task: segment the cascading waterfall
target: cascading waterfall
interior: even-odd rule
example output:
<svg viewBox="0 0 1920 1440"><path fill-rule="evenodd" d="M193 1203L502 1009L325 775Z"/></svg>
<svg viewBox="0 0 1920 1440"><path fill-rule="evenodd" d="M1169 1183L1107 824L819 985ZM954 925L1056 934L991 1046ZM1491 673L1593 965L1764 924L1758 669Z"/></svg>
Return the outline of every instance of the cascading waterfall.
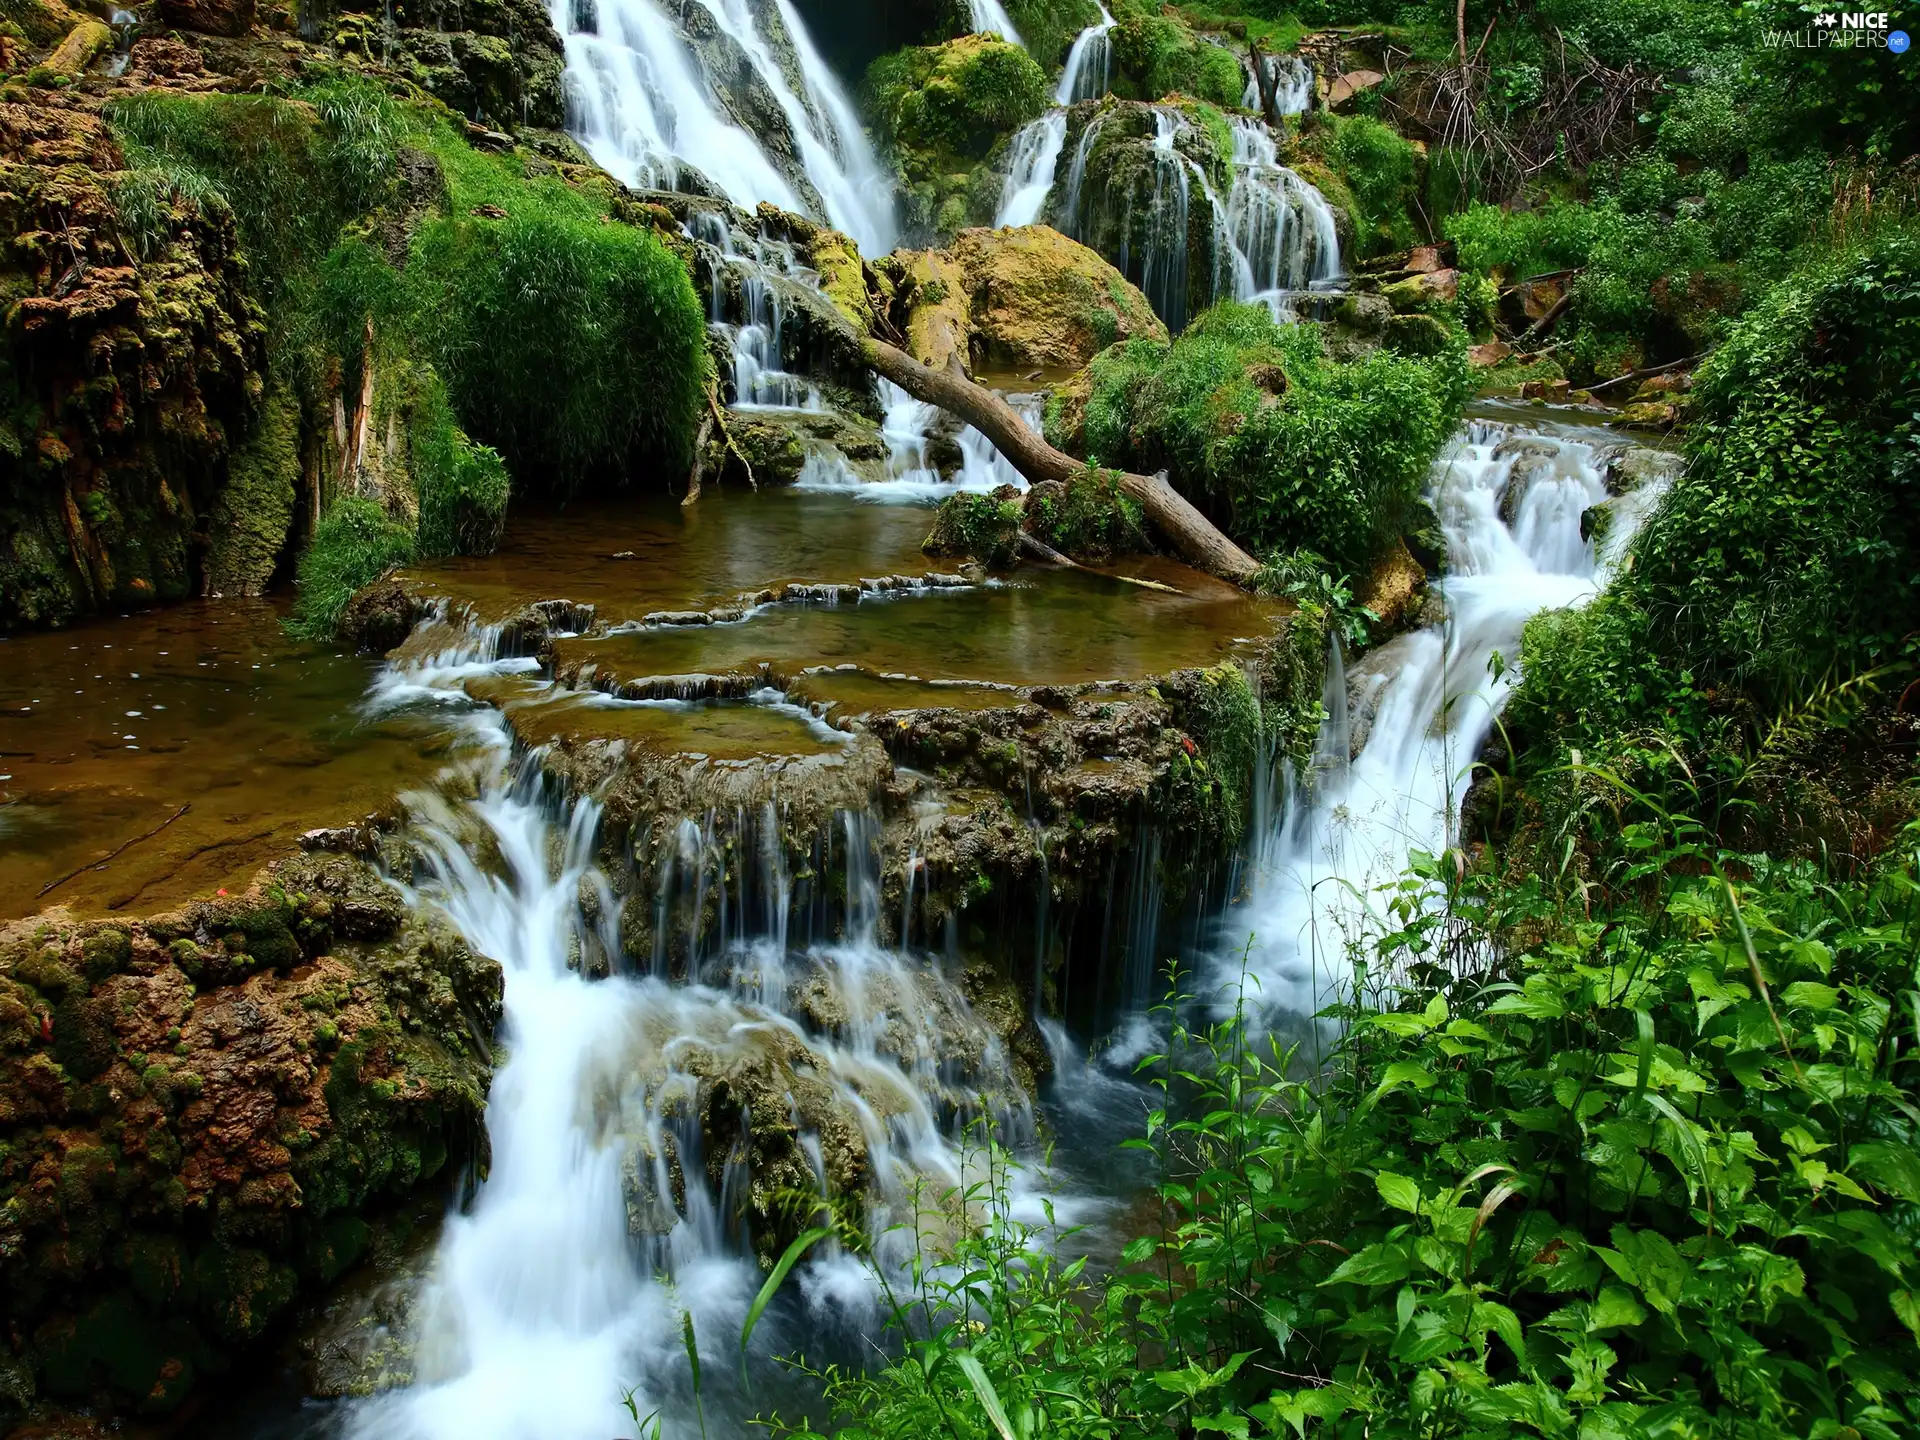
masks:
<svg viewBox="0 0 1920 1440"><path fill-rule="evenodd" d="M1052 189L1067 130L1067 117L1064 110L1053 110L1027 125L1015 137L1009 149L1009 167L995 221L995 227L1032 225L1038 221Z"/></svg>
<svg viewBox="0 0 1920 1440"><path fill-rule="evenodd" d="M710 248L706 255L712 268L708 327L726 341L732 356L732 405L738 409L798 409L818 412L825 408L817 386L784 368L783 347L786 307L776 277L808 284L811 279L795 267L790 246L756 239L749 254L741 252L725 219L715 212L702 212L690 217L689 229L696 241ZM739 324L728 321L727 289L721 269L732 272L737 287Z"/></svg>
<svg viewBox="0 0 1920 1440"><path fill-rule="evenodd" d="M943 475L929 457L932 430L943 414L937 407L916 400L884 377L878 382L885 410L881 432L890 452L885 480L862 479L839 451L825 447L809 453L796 488L843 493L873 503L929 503L962 491L984 493L1008 484L1024 492L1028 482L982 433L970 425L961 428L954 439L962 463L951 475ZM1003 397L1032 431L1041 432L1044 394L1012 394Z"/></svg>
<svg viewBox="0 0 1920 1440"><path fill-rule="evenodd" d="M1025 49L1025 43L1004 7L998 0L969 0L970 15L973 32L977 34L993 34Z"/></svg>
<svg viewBox="0 0 1920 1440"><path fill-rule="evenodd" d="M1292 320L1295 295L1329 286L1343 273L1333 209L1315 187L1279 163L1277 142L1264 122L1254 117L1231 117L1233 149L1227 159L1232 184L1223 199L1201 166L1179 148L1180 139L1192 132L1192 122L1176 108L1155 106L1152 190L1131 189L1117 200L1104 186L1087 186L1088 169L1107 115L1093 117L1080 137L1069 171L1061 216L1068 235L1092 244L1111 206L1122 204L1120 254L1107 257L1137 282L1157 312L1176 332L1185 326L1192 303L1189 266L1191 205L1197 188L1210 215L1214 256L1210 298L1266 304L1280 320Z"/></svg>
<svg viewBox="0 0 1920 1440"><path fill-rule="evenodd" d="M1268 305L1279 318L1289 318L1291 296L1332 283L1342 273L1334 210L1316 188L1280 164L1275 136L1263 122L1251 117L1230 117L1234 148L1229 161L1233 178L1224 205L1214 196L1217 235L1226 243L1217 246L1215 296Z"/></svg>
<svg viewBox="0 0 1920 1440"><path fill-rule="evenodd" d="M1542 610L1582 604L1597 592L1662 491L1658 481L1620 498L1604 547L1581 539L1581 514L1607 499L1605 454L1595 444L1471 423L1436 467L1430 496L1447 534L1450 570L1441 587L1447 619L1397 639L1367 657L1351 684L1336 646L1329 664L1326 719L1319 735L1310 781L1275 809L1258 841L1251 897L1224 918L1216 1002L1230 1007L1248 937L1247 972L1259 987L1247 996L1249 1006L1274 1014L1311 1015L1334 997L1350 973L1347 949L1376 920L1373 889L1398 877L1414 848L1438 854L1452 842L1472 765L1517 679L1516 666L1494 664L1495 654L1514 660L1526 621Z"/></svg>
<svg viewBox="0 0 1920 1440"><path fill-rule="evenodd" d="M1303 113L1310 107L1313 96L1313 71L1310 63L1300 56L1263 54L1260 59L1274 93L1276 113L1283 116ZM1262 111L1261 81L1251 73L1242 100L1243 108L1258 113Z"/></svg>
<svg viewBox="0 0 1920 1440"><path fill-rule="evenodd" d="M637 188L678 189L691 168L734 203L750 208L763 201L788 210L809 212L851 235L868 255L890 251L897 235L891 188L847 98L788 0L775 0L758 13L783 28L798 72L789 77L746 0L691 0L718 31L726 53L775 99L793 139L795 172L784 173L772 152L724 104L681 29L659 0L555 0L551 17L563 38L568 78L569 128L604 169Z"/></svg>
<svg viewBox="0 0 1920 1440"><path fill-rule="evenodd" d="M344 1432L357 1440L603 1440L619 1422L621 1388L638 1384L642 1408L683 1409L682 1312L716 1353L735 1334L762 1276L737 1213L749 1182L744 1148L708 1158L704 1147L736 1142L701 1130L702 1086L772 1065L804 1065L815 1091L824 1084L837 1128L858 1135L870 1174L869 1217L882 1256L913 1245L890 1227L911 1219L917 1181L940 1193L975 1178L951 1136L968 1115L991 1109L1009 1140L1031 1136L1031 1116L996 1036L983 1030L938 964L879 944L878 828L869 815L847 812L816 845L817 874L844 868L847 892L819 932L839 934L789 953L786 933L796 887L780 850L778 808L681 821L662 872L627 903L648 904L656 890L683 913L706 913L712 885L725 901L713 949L676 984L662 962L622 957L614 893L596 866L598 804L552 793L536 753L514 762L501 714L470 709L480 781L409 801L419 883L405 892L411 906L435 908L506 971L506 1058L487 1110L492 1166L469 1211L450 1216L415 1311L415 1383L352 1408ZM402 703L434 692L460 705L459 680L500 666L489 631L390 676L374 703ZM830 1258L801 1283L817 1325L839 1313L865 1325L871 1300L852 1262ZM797 1147L824 1188L828 1167L819 1130L805 1128ZM807 975L806 1002L841 1018L809 1023L789 977ZM766 1353L804 1343L770 1315ZM586 979L581 957L596 950L612 958L609 979ZM714 857L756 850L733 874Z"/></svg>
<svg viewBox="0 0 1920 1440"><path fill-rule="evenodd" d="M1100 8L1100 21L1079 33L1071 49L1055 96L1057 105L1064 106L1105 95L1111 86L1112 54L1111 32L1116 22L1103 3Z"/></svg>

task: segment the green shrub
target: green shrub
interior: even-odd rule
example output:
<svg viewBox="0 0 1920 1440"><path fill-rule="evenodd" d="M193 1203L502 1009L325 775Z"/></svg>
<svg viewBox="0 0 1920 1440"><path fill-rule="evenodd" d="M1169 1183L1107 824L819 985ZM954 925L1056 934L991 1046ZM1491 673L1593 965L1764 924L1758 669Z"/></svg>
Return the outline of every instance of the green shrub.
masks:
<svg viewBox="0 0 1920 1440"><path fill-rule="evenodd" d="M1115 94L1151 102L1177 93L1225 107L1237 107L1244 95L1246 77L1236 52L1198 38L1185 22L1161 13L1159 8L1118 4L1111 8L1119 22L1112 32Z"/></svg>
<svg viewBox="0 0 1920 1440"><path fill-rule="evenodd" d="M297 636L312 640L330 639L347 604L354 594L393 567L411 562L416 553L413 532L392 520L378 503L368 499L349 497L336 501L324 517L298 567L298 596L288 628Z"/></svg>
<svg viewBox="0 0 1920 1440"><path fill-rule="evenodd" d="M1509 711L1510 722L1552 752L1555 743L1589 744L1651 725L1698 743L1708 712L1773 714L1828 676L1902 662L1920 593L1920 243L1910 232L1884 239L1868 251L1827 261L1790 277L1739 324L1699 377L1687 470L1632 547L1632 562L1587 613L1537 622L1527 637L1525 678Z"/></svg>
<svg viewBox="0 0 1920 1440"><path fill-rule="evenodd" d="M1047 545L1073 558L1098 563L1149 549L1141 507L1121 489L1116 472L1089 467L1069 479L1059 496L1045 495L1029 504L1032 531Z"/></svg>
<svg viewBox="0 0 1920 1440"><path fill-rule="evenodd" d="M1005 570L1016 564L1024 512L1020 502L994 494L962 492L944 499L936 513L934 523L922 547L927 554L973 559L991 570Z"/></svg>
<svg viewBox="0 0 1920 1440"><path fill-rule="evenodd" d="M1026 50L992 36L973 34L938 46L906 49L876 60L867 72L867 110L881 138L901 156L909 178L917 180L961 162L983 160L996 142L1044 112L1052 98L1046 75Z"/></svg>
<svg viewBox="0 0 1920 1440"><path fill-rule="evenodd" d="M1093 0L1007 0L1006 9L1031 54L1045 67L1063 63L1071 43L1082 30L1098 22L1100 10Z"/></svg>
<svg viewBox="0 0 1920 1440"><path fill-rule="evenodd" d="M438 377L431 376L414 402L410 435L413 471L419 499L418 550L423 557L488 554L497 548L504 531L510 487L509 474L497 451L474 442L457 426Z"/></svg>
<svg viewBox="0 0 1920 1440"><path fill-rule="evenodd" d="M1095 358L1082 440L1090 462L1146 472L1167 468L1176 484L1242 544L1256 553L1305 547L1317 551L1342 570L1358 574L1394 535L1461 412L1468 386L1462 337L1448 330L1446 352L1429 359L1377 352L1350 364L1327 359L1316 324L1281 326L1262 307L1223 304L1203 314L1172 346L1133 341Z"/></svg>
<svg viewBox="0 0 1920 1440"><path fill-rule="evenodd" d="M1420 156L1413 145L1388 125L1366 116L1337 117L1323 112L1306 134L1310 153L1317 153L1346 185L1357 212L1352 217L1360 257L1407 248L1418 238L1412 212L1417 189Z"/></svg>
<svg viewBox="0 0 1920 1440"><path fill-rule="evenodd" d="M593 474L625 479L629 467L642 464L679 475L687 464L706 375L704 314L685 268L652 234L626 226L582 221L531 192L505 220L448 219L428 223L417 236L405 283L414 294L424 347L443 378L461 424L475 437L496 448L521 480L571 491Z"/></svg>

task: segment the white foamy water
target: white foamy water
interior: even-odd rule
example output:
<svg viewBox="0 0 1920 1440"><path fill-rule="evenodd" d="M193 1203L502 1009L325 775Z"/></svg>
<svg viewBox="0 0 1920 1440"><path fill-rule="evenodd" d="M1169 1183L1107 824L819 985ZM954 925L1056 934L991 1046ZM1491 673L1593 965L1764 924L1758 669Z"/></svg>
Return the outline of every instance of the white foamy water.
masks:
<svg viewBox="0 0 1920 1440"><path fill-rule="evenodd" d="M813 194L807 196L757 136L730 112L675 19L683 5L655 0L555 0L551 15L565 46L569 109L568 126L598 163L626 184L640 188L681 189L694 169L731 201L750 209L763 200L785 210L811 213L851 236L869 256L890 251L897 235L890 177L883 171L843 87L824 62L790 0L774 0L756 10L745 0L684 0L684 5L702 10L723 38L719 43L775 99L792 137L796 160ZM784 70L761 23L778 24L797 63L795 74Z"/></svg>
<svg viewBox="0 0 1920 1440"><path fill-rule="evenodd" d="M1661 491L1657 484L1622 498L1603 553L1580 537L1581 514L1606 499L1604 455L1591 443L1472 423L1436 467L1430 496L1447 535L1451 571L1442 582L1445 622L1401 636L1367 657L1352 685L1336 649L1329 667L1326 710L1307 789L1295 789L1258 825L1251 898L1226 914L1212 976L1217 1002L1230 1008L1248 938L1249 1008L1271 1014L1312 1014L1339 993L1352 974L1347 947L1383 923L1383 900L1374 890L1398 878L1415 848L1438 855L1454 842L1460 804L1472 780L1471 767L1518 678L1522 629L1539 611L1581 604L1595 594ZM1353 754L1352 693L1367 713L1365 743Z"/></svg>
<svg viewBox="0 0 1920 1440"><path fill-rule="evenodd" d="M864 502L884 504L932 504L958 492L986 493L1007 484L1026 491L1028 482L982 433L970 425L962 428L954 439L961 456L961 467L945 475L929 460L930 431L941 415L939 408L916 400L884 377L878 381L885 410L881 433L890 448L886 479L874 480L862 477L836 449L818 449L807 456L796 489L843 494ZM1004 397L1030 430L1040 433L1045 396L1037 394L1015 394Z"/></svg>

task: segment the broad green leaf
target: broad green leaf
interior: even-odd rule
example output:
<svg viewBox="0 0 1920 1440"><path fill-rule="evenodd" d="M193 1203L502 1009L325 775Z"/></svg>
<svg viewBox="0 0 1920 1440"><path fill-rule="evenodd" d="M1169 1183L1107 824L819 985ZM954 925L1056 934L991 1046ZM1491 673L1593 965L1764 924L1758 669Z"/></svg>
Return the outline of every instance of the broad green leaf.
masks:
<svg viewBox="0 0 1920 1440"><path fill-rule="evenodd" d="M1841 1001L1841 992L1835 987L1823 983L1808 981L1800 981L1787 985L1782 991L1780 997L1783 1007L1824 1011L1835 1008Z"/></svg>
<svg viewBox="0 0 1920 1440"><path fill-rule="evenodd" d="M1248 1440L1250 1429L1247 1417L1223 1411L1218 1415L1210 1417L1197 1417L1191 1422L1195 1432L1209 1432L1227 1435L1236 1440Z"/></svg>
<svg viewBox="0 0 1920 1440"><path fill-rule="evenodd" d="M1151 1237L1139 1237L1128 1243L1122 1253L1122 1262L1129 1265L1142 1263L1156 1253L1158 1246L1157 1241Z"/></svg>
<svg viewBox="0 0 1920 1440"><path fill-rule="evenodd" d="M1648 1312L1625 1287L1608 1284L1602 1288L1589 1313L1588 1328L1595 1331L1636 1326L1647 1320Z"/></svg>
<svg viewBox="0 0 1920 1440"><path fill-rule="evenodd" d="M1396 1284L1406 1279L1411 1271L1410 1256L1405 1246L1396 1243L1376 1242L1347 1258L1322 1284L1351 1283L1373 1286Z"/></svg>
<svg viewBox="0 0 1920 1440"><path fill-rule="evenodd" d="M739 1342L743 1357L751 1335L763 1313L797 1262L812 1246L833 1233L831 1227L813 1227L797 1236L782 1253L750 1307L743 1324ZM691 1323L689 1319L688 1338L691 1346Z"/></svg>
<svg viewBox="0 0 1920 1440"><path fill-rule="evenodd" d="M1383 1201L1395 1209L1416 1215L1420 1209L1421 1193L1418 1184L1412 1179L1388 1172L1383 1172L1375 1176L1376 1186Z"/></svg>

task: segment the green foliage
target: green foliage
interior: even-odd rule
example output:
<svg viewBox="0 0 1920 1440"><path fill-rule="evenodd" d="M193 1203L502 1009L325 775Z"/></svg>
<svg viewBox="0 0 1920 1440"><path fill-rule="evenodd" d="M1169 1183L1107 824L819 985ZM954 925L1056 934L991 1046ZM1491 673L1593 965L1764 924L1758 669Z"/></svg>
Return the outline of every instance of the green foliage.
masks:
<svg viewBox="0 0 1920 1440"><path fill-rule="evenodd" d="M288 627L298 636L314 640L330 639L349 600L356 592L395 566L411 562L416 552L413 532L390 519L375 501L348 496L336 502L326 514L298 567L298 598Z"/></svg>
<svg viewBox="0 0 1920 1440"><path fill-rule="evenodd" d="M974 559L992 570L1007 570L1016 562L1024 511L1019 501L1001 495L960 492L942 502L923 548L926 553Z"/></svg>
<svg viewBox="0 0 1920 1440"><path fill-rule="evenodd" d="M686 464L702 398L706 363L704 316L684 265L649 233L631 227L584 221L531 186L505 220L455 218L431 222L418 233L405 283L415 294L423 347L439 371L462 423L476 437L497 448L521 480L571 491L591 475L610 474L624 480L627 466L641 462L679 474Z"/></svg>
<svg viewBox="0 0 1920 1440"><path fill-rule="evenodd" d="M411 432L413 472L419 498L418 547L421 556L489 554L497 547L504 531L511 480L497 451L474 442L457 426L438 377L434 375L414 403Z"/></svg>
<svg viewBox="0 0 1920 1440"><path fill-rule="evenodd" d="M1324 557L1307 548L1268 557L1254 577L1251 587L1259 593L1287 600L1317 623L1335 629L1349 646L1361 646L1368 638L1369 626L1380 623L1380 616L1359 604L1353 592L1351 575L1335 573Z"/></svg>
<svg viewBox="0 0 1920 1440"><path fill-rule="evenodd" d="M1070 478L1057 496L1048 492L1028 501L1030 529L1047 545L1073 558L1098 563L1149 549L1141 506L1121 489L1117 472L1089 467Z"/></svg>
<svg viewBox="0 0 1920 1440"><path fill-rule="evenodd" d="M1224 107L1237 107L1243 97L1246 79L1236 52L1198 37L1184 21L1162 13L1160 7L1125 0L1110 7L1118 22L1111 35L1115 73L1114 92L1128 98L1153 101L1178 93Z"/></svg>
<svg viewBox="0 0 1920 1440"><path fill-rule="evenodd" d="M279 302L298 269L318 263L345 219L378 203L393 180L399 112L385 95L365 81L341 79L312 90L310 103L269 95L193 95L146 89L111 102L106 113L131 172L115 184L114 197L137 248L152 256L166 243L175 206L230 209L240 231L259 298L271 309Z"/></svg>
<svg viewBox="0 0 1920 1440"><path fill-rule="evenodd" d="M1442 355L1424 359L1379 351L1351 364L1328 360L1316 325L1279 326L1263 307L1223 304L1204 314L1171 346L1139 341L1113 348L1095 359L1083 438L1090 462L1149 473L1166 467L1177 485L1254 552L1306 547L1348 571L1361 570L1395 534L1464 405L1467 383L1463 344L1454 334Z"/></svg>
<svg viewBox="0 0 1920 1440"><path fill-rule="evenodd" d="M992 36L972 35L938 46L906 49L874 61L867 74L867 110L881 139L908 161L909 178L923 178L916 170L954 168L955 163L984 159L996 141L1041 114L1051 101L1045 72L1025 50Z"/></svg>
<svg viewBox="0 0 1920 1440"><path fill-rule="evenodd" d="M1303 148L1323 161L1344 184L1352 199L1355 236L1361 258L1409 247L1417 237L1413 213L1421 158L1413 145L1390 126L1364 115L1341 117L1320 111L1302 131Z"/></svg>
<svg viewBox="0 0 1920 1440"><path fill-rule="evenodd" d="M211 593L230 595L261 594L272 576L291 525L301 473L298 405L289 388L283 382L268 389L255 431L235 451L229 461L227 483L216 502L210 525L211 543L206 561L207 588Z"/></svg>
<svg viewBox="0 0 1920 1440"><path fill-rule="evenodd" d="M1010 1433L1097 1437L1201 1434L1348 1437L1692 1436L1707 1440L1854 1435L1892 1440L1920 1422L1915 1227L1920 1224L1920 1074L1909 1032L1920 993L1920 825L1873 872L1840 883L1808 866L1716 853L1693 822L1669 817L1623 832L1602 883L1566 889L1424 854L1375 897L1379 924L1352 940L1350 983L1297 1050L1235 1018L1200 1031L1175 1023L1169 1053L1142 1064L1166 1098L1129 1150L1159 1172L1164 1225L1133 1240L1104 1286L1054 1259L1051 1239L1012 1221L1003 1155L966 1203L988 1223L888 1288L904 1356L875 1375L824 1374L835 1434L848 1440L940 1433L987 1440L1004 1411Z"/></svg>
<svg viewBox="0 0 1920 1440"><path fill-rule="evenodd" d="M1005 8L1030 53L1045 67L1063 63L1068 49L1081 30L1098 22L1100 10L1093 0L1007 0Z"/></svg>
<svg viewBox="0 0 1920 1440"><path fill-rule="evenodd" d="M1715 715L1750 734L1825 676L1853 674L1910 660L1912 619L1920 599L1920 528L1916 528L1916 486L1920 484L1920 237L1907 233L1801 273L1780 286L1739 325L1700 376L1688 468L1634 544L1630 565L1587 611L1535 621L1526 638L1526 677L1509 710L1509 722L1551 754L1556 744L1594 744L1652 726L1692 748L1705 741Z"/></svg>

